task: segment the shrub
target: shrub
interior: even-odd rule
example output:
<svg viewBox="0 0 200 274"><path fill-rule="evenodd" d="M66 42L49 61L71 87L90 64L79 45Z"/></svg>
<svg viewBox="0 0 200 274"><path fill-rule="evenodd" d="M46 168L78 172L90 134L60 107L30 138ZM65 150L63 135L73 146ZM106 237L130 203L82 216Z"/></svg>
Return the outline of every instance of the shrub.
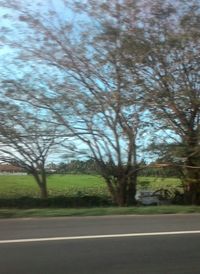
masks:
<svg viewBox="0 0 200 274"><path fill-rule="evenodd" d="M109 206L113 205L113 204L109 197L105 196L82 196L76 195L78 196L59 196L51 197L47 199L36 198L24 196L25 197L16 198L12 199L6 198L1 198L0 201L0 207L3 208L44 208L48 207L57 208L65 208L76 207L74 208L83 207L92 207L105 206Z"/></svg>

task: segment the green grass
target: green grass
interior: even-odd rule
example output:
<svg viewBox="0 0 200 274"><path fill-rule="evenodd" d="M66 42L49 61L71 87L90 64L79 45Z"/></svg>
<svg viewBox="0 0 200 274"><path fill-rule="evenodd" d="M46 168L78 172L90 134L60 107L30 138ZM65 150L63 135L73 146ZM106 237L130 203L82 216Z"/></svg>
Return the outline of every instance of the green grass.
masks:
<svg viewBox="0 0 200 274"><path fill-rule="evenodd" d="M167 188L168 190L172 190L177 189L182 190L182 188L181 181L177 178L168 178L150 177L139 177L138 186L139 190L140 188L141 190L142 182L148 182L148 188L155 191L161 188Z"/></svg>
<svg viewBox="0 0 200 274"><path fill-rule="evenodd" d="M90 175L55 175L48 177L48 188L49 196L58 196L60 195L73 196L77 194L100 195L109 195L106 185L102 177L98 176ZM15 198L23 196L39 197L39 190L37 185L32 176L4 175L0 175L0 198ZM145 181L149 181L149 188L154 190L158 189L162 187L166 187L171 190L180 186L180 181L175 178L167 178L165 179L149 177L140 177L139 182ZM140 183L138 187L140 188Z"/></svg>
<svg viewBox="0 0 200 274"><path fill-rule="evenodd" d="M200 206L151 206L147 207L133 207L123 208L117 207L101 208L97 208L67 209L28 209L24 210L20 209L0 209L0 218L7 218L30 217L44 217L79 216L94 216L117 215L139 215L162 214L177 214L196 213L200 213Z"/></svg>
<svg viewBox="0 0 200 274"><path fill-rule="evenodd" d="M200 207L196 206L160 206L138 207L134 207L122 208L118 207L98 208L84 208L80 209L68 208L58 208L28 209L17 209L13 208L9 209L0 209L0 218L21 217L44 217L67 216L92 216L130 214L164 214L187 213L200 213ZM86 175L53 175L48 178L48 189L50 197L62 195L63 196L74 196L81 193L83 195L109 195L105 182L100 176ZM32 176L6 176L0 175L0 198L18 198L24 196L35 197L39 197L39 189ZM144 180L150 189L155 190L164 187L164 188L173 189L180 187L180 180L173 178L167 178L165 179L149 177L140 177L139 180L138 188L142 188L142 183Z"/></svg>
<svg viewBox="0 0 200 274"><path fill-rule="evenodd" d="M109 195L105 184L103 180L100 176L80 175L54 175L49 177L48 178L48 188L49 196L57 196L61 195L72 196L78 193L89 194L105 194ZM32 176L4 175L0 175L0 198L8 197L13 198L24 196L39 197L39 190L37 185Z"/></svg>

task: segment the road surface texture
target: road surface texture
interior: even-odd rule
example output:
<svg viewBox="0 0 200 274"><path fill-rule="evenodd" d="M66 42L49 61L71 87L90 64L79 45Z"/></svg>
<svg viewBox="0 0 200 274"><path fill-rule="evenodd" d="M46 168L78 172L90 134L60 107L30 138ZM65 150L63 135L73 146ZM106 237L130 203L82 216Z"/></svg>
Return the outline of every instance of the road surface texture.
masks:
<svg viewBox="0 0 200 274"><path fill-rule="evenodd" d="M200 214L192 214L190 215L171 215L149 216L117 216L95 217L52 218L6 219L0 220L0 274L7 274L97 274L178 274L200 274Z"/></svg>

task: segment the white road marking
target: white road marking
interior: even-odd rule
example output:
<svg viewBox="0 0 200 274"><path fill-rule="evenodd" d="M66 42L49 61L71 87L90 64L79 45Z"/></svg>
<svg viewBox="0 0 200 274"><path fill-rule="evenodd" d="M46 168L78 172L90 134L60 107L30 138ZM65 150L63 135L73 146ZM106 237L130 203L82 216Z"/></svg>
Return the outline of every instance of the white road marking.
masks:
<svg viewBox="0 0 200 274"><path fill-rule="evenodd" d="M54 241L69 240L75 240L94 239L114 238L133 237L137 237L152 236L156 236L175 235L200 234L200 230L195 230L193 231L180 231L162 232L158 232L142 233L138 233L120 234L100 235L77 236L64 237L60 237L40 238L20 239L4 240L0 240L0 244L13 243L17 243L36 242Z"/></svg>

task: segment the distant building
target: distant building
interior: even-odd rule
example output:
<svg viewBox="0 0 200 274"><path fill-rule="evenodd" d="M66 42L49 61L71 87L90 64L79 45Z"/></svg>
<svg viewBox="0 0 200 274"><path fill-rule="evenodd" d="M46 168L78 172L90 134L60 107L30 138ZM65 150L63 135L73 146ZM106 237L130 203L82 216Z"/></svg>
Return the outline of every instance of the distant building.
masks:
<svg viewBox="0 0 200 274"><path fill-rule="evenodd" d="M17 174L21 175L22 174L26 174L26 172L23 168L11 165L12 164L0 164L0 174Z"/></svg>

